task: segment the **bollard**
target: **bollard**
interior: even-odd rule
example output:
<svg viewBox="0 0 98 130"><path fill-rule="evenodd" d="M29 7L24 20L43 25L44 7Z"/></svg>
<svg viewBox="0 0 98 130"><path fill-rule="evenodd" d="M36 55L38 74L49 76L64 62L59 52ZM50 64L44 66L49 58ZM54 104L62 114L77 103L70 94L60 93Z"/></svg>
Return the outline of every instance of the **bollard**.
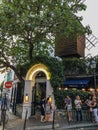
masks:
<svg viewBox="0 0 98 130"><path fill-rule="evenodd" d="M26 109L25 119L24 123L23 130L25 130L26 126L27 115L28 111Z"/></svg>
<svg viewBox="0 0 98 130"><path fill-rule="evenodd" d="M6 110L4 110L6 109L2 110L2 112L3 124L2 130L4 130L5 126L5 122L6 114Z"/></svg>
<svg viewBox="0 0 98 130"><path fill-rule="evenodd" d="M52 130L54 130L54 126L55 116L55 109L53 112L53 119L52 126Z"/></svg>

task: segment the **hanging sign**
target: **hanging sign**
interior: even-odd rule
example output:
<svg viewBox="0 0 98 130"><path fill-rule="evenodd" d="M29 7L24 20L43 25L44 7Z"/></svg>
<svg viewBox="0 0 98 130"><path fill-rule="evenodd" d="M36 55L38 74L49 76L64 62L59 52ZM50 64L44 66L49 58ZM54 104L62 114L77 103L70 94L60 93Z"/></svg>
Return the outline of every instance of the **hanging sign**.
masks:
<svg viewBox="0 0 98 130"><path fill-rule="evenodd" d="M9 82L5 82L5 88L11 88L12 86L12 81L7 81Z"/></svg>

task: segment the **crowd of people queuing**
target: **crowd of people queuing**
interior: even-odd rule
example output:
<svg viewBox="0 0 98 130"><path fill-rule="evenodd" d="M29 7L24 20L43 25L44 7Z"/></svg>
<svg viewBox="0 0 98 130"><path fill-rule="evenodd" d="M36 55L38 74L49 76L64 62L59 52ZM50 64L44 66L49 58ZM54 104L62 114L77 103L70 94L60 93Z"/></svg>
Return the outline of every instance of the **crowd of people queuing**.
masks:
<svg viewBox="0 0 98 130"><path fill-rule="evenodd" d="M87 98L89 99L86 99L84 103L87 105L90 118L91 122L92 120L92 113L94 115L94 119L97 124L98 124L98 107L97 100L95 92L94 92ZM80 96L78 94L75 98L74 102L73 103L74 103L75 111L76 115L75 113L76 117L76 121L82 121L83 120L82 109L82 105L83 103ZM67 110L68 120L71 121L72 121L72 109L73 109L72 100L70 96L66 96L66 98L64 100L65 105Z"/></svg>
<svg viewBox="0 0 98 130"><path fill-rule="evenodd" d="M72 103L72 99L71 97L67 95L65 99L64 98L64 103L66 107L68 118L69 122L70 121L74 120L72 118L72 113L73 105L75 108L76 121L81 121L83 120L82 109L82 105L83 103L80 96L78 95L77 94L74 100L74 102L73 101ZM41 122L48 122L52 121L52 112L53 108L52 106L52 102L49 101L50 97L47 98L47 99L44 97L42 97L40 103L41 120ZM98 103L97 99L98 100L94 91L88 98L89 99L86 99L84 103L88 106L88 113L90 114L88 114L91 121L92 121L92 114L94 115L94 119L97 124L98 124L98 105L97 101ZM1 110L6 109L4 110L8 110L8 100L6 96L6 93L4 93L4 94L1 101ZM72 104L74 103L74 105Z"/></svg>
<svg viewBox="0 0 98 130"><path fill-rule="evenodd" d="M64 100L64 103L66 107L65 107L67 111L68 121L72 121L73 120L72 117L73 119L72 115L73 105L75 109L76 121L83 121L82 108L83 103L85 103L87 105L89 118L92 122L93 116L91 115L94 115L94 120L98 125L98 107L97 100L95 92L93 92L92 95L91 95L84 101L82 101L81 97L78 95L77 94L74 100L74 102L73 102L71 97L68 94ZM52 104L49 100L50 97L47 98L47 99L44 97L42 97L40 103L41 120L41 122L48 122L52 121Z"/></svg>
<svg viewBox="0 0 98 130"><path fill-rule="evenodd" d="M49 99L50 97L47 98L47 99L44 97L42 97L40 102L40 106L41 118L41 122L49 122L53 119L51 118L52 112L52 104Z"/></svg>

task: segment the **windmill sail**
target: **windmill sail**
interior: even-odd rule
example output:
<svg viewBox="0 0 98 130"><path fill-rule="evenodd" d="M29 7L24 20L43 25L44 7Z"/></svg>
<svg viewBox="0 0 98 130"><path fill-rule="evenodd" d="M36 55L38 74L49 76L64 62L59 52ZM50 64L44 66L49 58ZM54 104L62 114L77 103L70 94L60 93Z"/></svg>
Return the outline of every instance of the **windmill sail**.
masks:
<svg viewBox="0 0 98 130"><path fill-rule="evenodd" d="M98 42L98 38L92 34L88 35L85 36L86 40L86 48L89 50L93 48L91 47L95 47Z"/></svg>

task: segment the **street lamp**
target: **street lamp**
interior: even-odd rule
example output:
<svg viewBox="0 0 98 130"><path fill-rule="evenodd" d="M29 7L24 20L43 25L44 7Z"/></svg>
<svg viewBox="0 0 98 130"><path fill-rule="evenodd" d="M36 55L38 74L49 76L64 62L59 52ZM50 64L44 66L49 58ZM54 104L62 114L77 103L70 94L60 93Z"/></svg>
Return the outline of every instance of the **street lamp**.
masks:
<svg viewBox="0 0 98 130"><path fill-rule="evenodd" d="M95 72L96 68L96 62L97 61L93 60L91 62L91 68L93 69L94 79L94 87L96 93L96 70Z"/></svg>

